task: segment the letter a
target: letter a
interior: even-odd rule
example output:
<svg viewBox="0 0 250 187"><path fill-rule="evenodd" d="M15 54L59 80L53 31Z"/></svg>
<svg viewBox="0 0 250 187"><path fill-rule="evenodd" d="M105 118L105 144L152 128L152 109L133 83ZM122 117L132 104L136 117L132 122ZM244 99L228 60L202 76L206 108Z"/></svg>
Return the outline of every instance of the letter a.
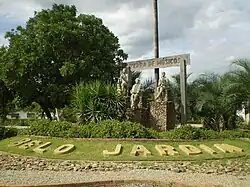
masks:
<svg viewBox="0 0 250 187"><path fill-rule="evenodd" d="M148 150L142 145L134 145L130 154L133 156L136 156L141 155L146 156L151 155L151 152Z"/></svg>

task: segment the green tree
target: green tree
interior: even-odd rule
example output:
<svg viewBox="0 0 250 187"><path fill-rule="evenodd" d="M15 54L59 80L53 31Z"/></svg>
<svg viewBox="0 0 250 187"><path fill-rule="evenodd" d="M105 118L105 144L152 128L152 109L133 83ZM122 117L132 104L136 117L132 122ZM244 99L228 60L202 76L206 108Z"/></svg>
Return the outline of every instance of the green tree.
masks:
<svg viewBox="0 0 250 187"><path fill-rule="evenodd" d="M0 80L0 125L3 124L6 118L7 113L8 114L10 107L10 102L11 102L13 98L11 93L6 86L3 80Z"/></svg>
<svg viewBox="0 0 250 187"><path fill-rule="evenodd" d="M228 94L227 86L231 84L230 76L227 74L220 76L216 74L210 73L212 74L206 74L201 76L197 79L195 81L196 86L195 91L197 93L196 107L201 117L204 117L205 121L204 123L214 129L219 129L219 123L223 123L225 128L236 128L236 113L240 106L237 96Z"/></svg>
<svg viewBox="0 0 250 187"><path fill-rule="evenodd" d="M230 84L227 85L227 91L229 95L236 98L237 100L237 105L241 104L242 106L243 104L246 109L246 112L249 113L250 105L250 60L248 59L238 59L232 62L232 64L236 66L236 69L228 73L228 76L230 80Z"/></svg>
<svg viewBox="0 0 250 187"><path fill-rule="evenodd" d="M168 100L172 101L174 102L177 116L177 120L180 119L181 113L181 101L180 82L180 74L172 75L168 82ZM193 91L194 85L191 81L191 83L187 83L187 99L188 113L188 117L189 119L193 117L193 105L195 97ZM187 79L189 78L191 74L187 74Z"/></svg>
<svg viewBox="0 0 250 187"><path fill-rule="evenodd" d="M28 20L25 27L18 26L16 29L6 33L6 37L9 41L9 46L7 51L7 55L4 60L5 62L4 66L8 67L5 72L8 87L15 90L27 106L36 101L51 120L50 109L61 108L68 103L72 88L76 83L93 81L98 79L104 81L111 82L114 78L118 76L121 63L127 56L120 47L118 38L105 26L103 25L102 20L92 15L81 14L77 16L77 11L75 6L60 5L54 4L52 9L47 9L40 12L35 12L34 17Z"/></svg>

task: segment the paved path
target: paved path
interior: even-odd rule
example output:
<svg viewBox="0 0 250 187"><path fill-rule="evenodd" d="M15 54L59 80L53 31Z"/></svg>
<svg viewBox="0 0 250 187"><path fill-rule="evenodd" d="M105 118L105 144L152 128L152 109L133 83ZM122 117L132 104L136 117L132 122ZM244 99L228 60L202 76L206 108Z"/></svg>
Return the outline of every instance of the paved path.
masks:
<svg viewBox="0 0 250 187"><path fill-rule="evenodd" d="M166 181L167 182L179 182L190 185L218 185L228 187L250 187L250 176L240 177L229 175L223 175L207 174L199 173L201 174L181 173L174 173L169 171L161 170L156 171L154 170L139 170L117 171L110 171L106 172L98 171L75 172L71 171L60 172L50 171L19 171L9 170L5 171L0 169L0 183L19 184L40 184L63 183L82 182L91 181L114 180L137 179Z"/></svg>

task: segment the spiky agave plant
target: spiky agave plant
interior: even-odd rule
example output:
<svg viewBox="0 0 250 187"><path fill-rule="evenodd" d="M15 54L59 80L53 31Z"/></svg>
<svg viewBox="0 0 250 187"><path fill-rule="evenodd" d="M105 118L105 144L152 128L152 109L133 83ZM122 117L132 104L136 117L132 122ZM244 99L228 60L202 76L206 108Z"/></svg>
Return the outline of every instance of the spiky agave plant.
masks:
<svg viewBox="0 0 250 187"><path fill-rule="evenodd" d="M84 84L83 83L75 87L73 95L73 105L76 110L80 115L81 122L95 122L108 119L120 119L124 116L126 108L126 102L125 98L117 93L116 86L109 84L102 83L99 81L95 81L95 82Z"/></svg>

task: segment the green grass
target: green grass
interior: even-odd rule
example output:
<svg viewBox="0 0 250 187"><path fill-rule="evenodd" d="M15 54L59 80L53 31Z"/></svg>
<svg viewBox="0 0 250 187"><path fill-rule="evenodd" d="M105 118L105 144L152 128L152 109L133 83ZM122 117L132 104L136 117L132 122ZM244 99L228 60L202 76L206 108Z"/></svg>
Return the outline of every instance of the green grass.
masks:
<svg viewBox="0 0 250 187"><path fill-rule="evenodd" d="M24 150L17 147L8 147L8 144L15 142L28 137L22 136L17 136L11 138L0 141L0 151L18 154L28 156L35 156L39 157L56 159L79 160L108 161L176 161L183 160L198 161L216 159L225 159L232 158L245 157L249 155L250 151L250 143L245 141L237 140L204 141L190 142L165 142L167 143L159 142L161 143L153 142L133 142L97 141L77 140L73 140L50 138L36 138L32 137L31 140L40 140L44 143L49 141L53 143L44 154L39 154L32 151L33 148L31 149ZM201 143L206 145L216 150L218 154L211 155L205 152L199 155L193 156L188 156L177 147L181 144L184 145L193 145L198 147ZM213 148L213 144L217 143L224 143L236 146L244 149L244 152L240 153L223 153L219 151L215 148ZM173 146L180 154L173 156L160 156L154 147L157 144L165 144ZM130 156L131 149L136 144L143 145L153 154L147 157L139 156ZM67 143L74 144L76 148L73 152L67 154L61 155L54 155L53 150L62 145ZM106 149L110 151L114 150L117 144L119 144L120 142L123 146L122 152L119 156L107 157L103 156L102 152Z"/></svg>

